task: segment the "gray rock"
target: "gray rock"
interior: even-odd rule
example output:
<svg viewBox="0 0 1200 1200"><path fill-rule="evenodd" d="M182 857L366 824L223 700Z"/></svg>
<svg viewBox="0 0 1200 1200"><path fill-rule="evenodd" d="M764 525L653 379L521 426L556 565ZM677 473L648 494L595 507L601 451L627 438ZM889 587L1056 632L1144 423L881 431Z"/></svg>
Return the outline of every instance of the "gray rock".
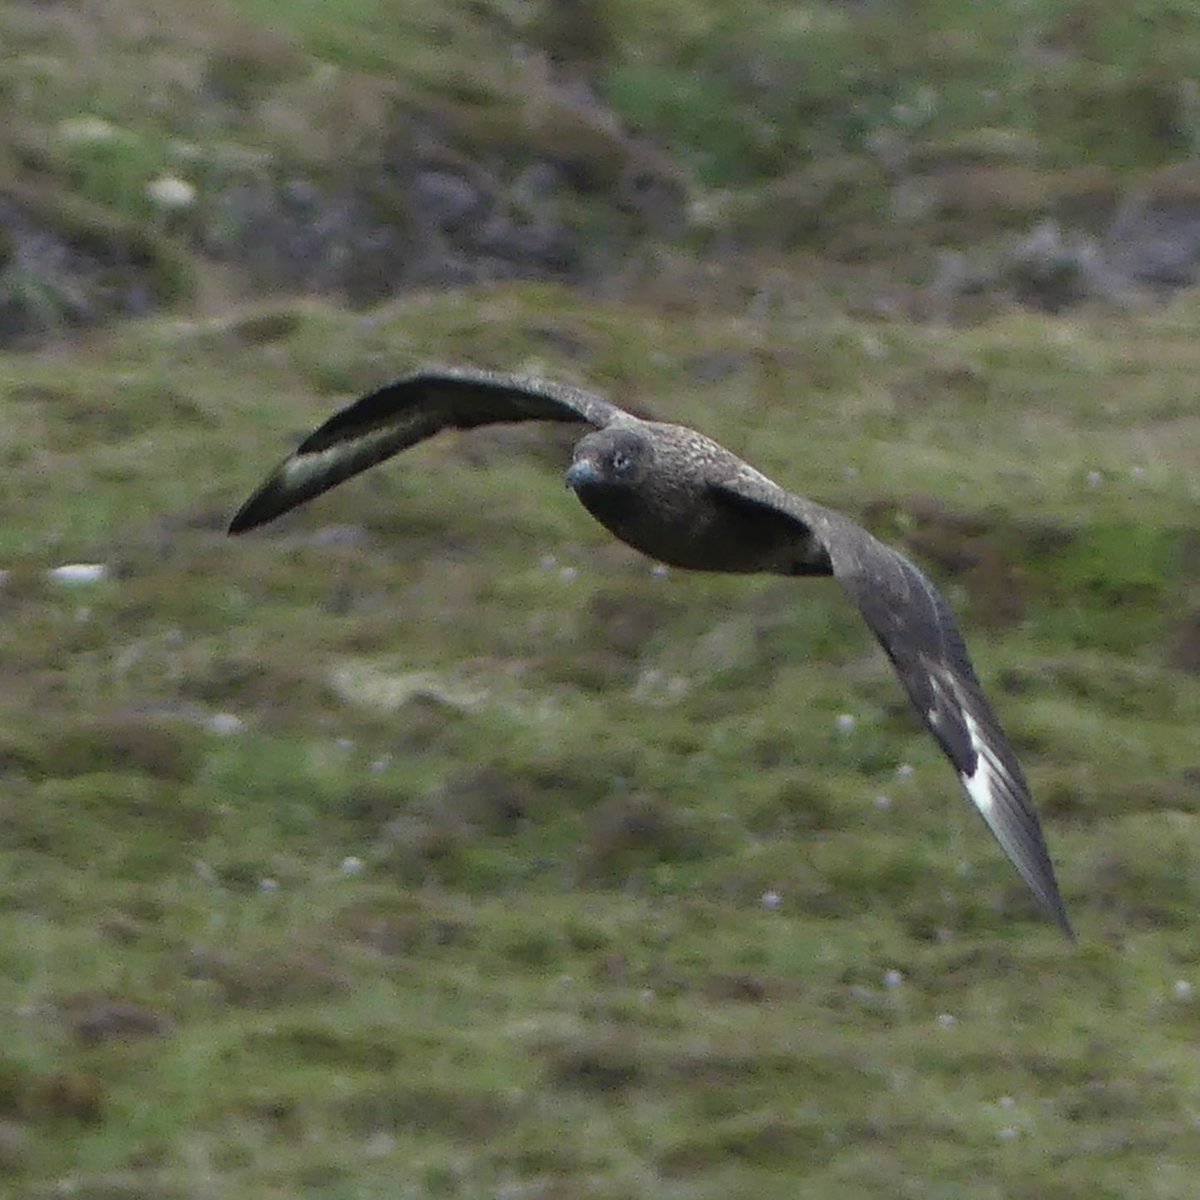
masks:
<svg viewBox="0 0 1200 1200"><path fill-rule="evenodd" d="M475 218L484 210L486 198L480 189L462 175L440 170L427 170L419 173L413 181L410 196L415 215L420 219L429 221L445 230L454 231Z"/></svg>
<svg viewBox="0 0 1200 1200"><path fill-rule="evenodd" d="M1129 279L1155 287L1178 288L1194 285L1200 270L1200 172L1190 162L1160 172L1121 208L1107 237L1107 255L1114 269Z"/></svg>

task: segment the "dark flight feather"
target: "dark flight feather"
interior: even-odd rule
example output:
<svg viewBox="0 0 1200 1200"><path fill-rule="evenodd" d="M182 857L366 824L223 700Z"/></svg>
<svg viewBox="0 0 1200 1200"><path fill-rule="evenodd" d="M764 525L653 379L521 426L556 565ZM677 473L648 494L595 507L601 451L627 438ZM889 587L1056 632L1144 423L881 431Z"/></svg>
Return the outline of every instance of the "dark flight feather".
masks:
<svg viewBox="0 0 1200 1200"><path fill-rule="evenodd" d="M597 396L570 386L498 373L445 370L403 378L368 394L338 412L309 435L234 516L228 532L241 533L265 523L393 455L448 428L467 429L492 423L537 420L583 423L602 428L623 411Z"/></svg>
<svg viewBox="0 0 1200 1200"><path fill-rule="evenodd" d="M1068 936L1074 937L1021 765L983 692L957 624L943 598L928 578L912 563L845 516L787 492L754 474L725 487L742 502L755 502L771 513L787 512L795 522L797 539L815 535L828 549L833 574L854 602L891 662L916 711L958 773L967 794L1029 887Z"/></svg>

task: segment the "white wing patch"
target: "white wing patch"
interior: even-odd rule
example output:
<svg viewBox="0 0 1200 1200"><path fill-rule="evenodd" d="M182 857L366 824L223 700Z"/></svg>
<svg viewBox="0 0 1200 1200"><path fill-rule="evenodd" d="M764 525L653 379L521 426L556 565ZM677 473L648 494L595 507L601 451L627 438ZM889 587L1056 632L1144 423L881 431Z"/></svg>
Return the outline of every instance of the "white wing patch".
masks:
<svg viewBox="0 0 1200 1200"><path fill-rule="evenodd" d="M326 474L333 465L346 458L352 450L359 450L367 439L363 438L353 443L336 445L323 451L313 453L297 454L285 462L281 471L284 483L293 487L315 477Z"/></svg>
<svg viewBox="0 0 1200 1200"><path fill-rule="evenodd" d="M960 778L973 803L990 824L1001 782L1008 779L1008 773L1002 766L979 724L972 715L960 689L951 678L949 689L936 677L930 679L933 692L941 703L953 706L963 721L976 761L973 773L960 772ZM930 728L936 730L942 721L936 706L926 714Z"/></svg>
<svg viewBox="0 0 1200 1200"><path fill-rule="evenodd" d="M996 790L995 786L1000 776L999 765L978 724L967 709L963 707L960 711L967 729L971 744L976 754L976 765L973 774L961 773L961 779L974 804L985 817L989 816L995 802Z"/></svg>
<svg viewBox="0 0 1200 1200"><path fill-rule="evenodd" d="M343 460L357 458L374 446L392 443L403 435L404 431L413 427L414 422L398 420L377 425L353 434L347 434L323 450L298 450L285 466L285 470L292 478L302 478L321 470L325 470Z"/></svg>

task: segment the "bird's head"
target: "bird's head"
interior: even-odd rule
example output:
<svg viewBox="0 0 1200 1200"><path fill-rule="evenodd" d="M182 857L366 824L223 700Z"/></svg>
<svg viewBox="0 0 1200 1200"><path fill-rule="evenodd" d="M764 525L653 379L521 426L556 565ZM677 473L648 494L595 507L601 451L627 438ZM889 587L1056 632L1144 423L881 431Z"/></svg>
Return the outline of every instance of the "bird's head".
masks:
<svg viewBox="0 0 1200 1200"><path fill-rule="evenodd" d="M635 429L621 428L600 430L583 437L576 445L572 463L564 478L566 485L578 492L595 489L617 488L636 484L646 476L652 464L653 448L648 438Z"/></svg>

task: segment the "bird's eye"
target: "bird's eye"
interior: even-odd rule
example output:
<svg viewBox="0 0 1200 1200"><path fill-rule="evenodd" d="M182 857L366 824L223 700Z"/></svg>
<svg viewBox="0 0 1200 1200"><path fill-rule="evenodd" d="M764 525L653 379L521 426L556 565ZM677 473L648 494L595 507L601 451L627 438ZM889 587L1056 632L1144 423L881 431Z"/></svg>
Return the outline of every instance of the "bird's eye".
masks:
<svg viewBox="0 0 1200 1200"><path fill-rule="evenodd" d="M627 453L619 451L612 456L612 467L615 472L622 473L627 471L632 464L632 459Z"/></svg>

